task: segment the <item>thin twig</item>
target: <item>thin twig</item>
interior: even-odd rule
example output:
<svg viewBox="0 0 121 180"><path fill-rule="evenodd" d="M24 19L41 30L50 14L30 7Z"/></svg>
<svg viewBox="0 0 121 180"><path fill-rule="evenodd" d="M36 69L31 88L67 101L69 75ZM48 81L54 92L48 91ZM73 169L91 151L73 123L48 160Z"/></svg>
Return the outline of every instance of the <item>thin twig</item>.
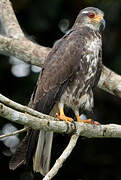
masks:
<svg viewBox="0 0 121 180"><path fill-rule="evenodd" d="M0 135L0 139L1 139L5 138L9 136L13 136L24 132L29 128L25 127L24 128L10 133L8 134Z"/></svg>
<svg viewBox="0 0 121 180"><path fill-rule="evenodd" d="M51 169L46 175L43 179L44 180L50 180L56 175L58 171L62 166L64 162L68 157L69 156L76 145L77 141L79 137L79 134L75 133L75 134L71 136L68 146L67 146L61 155L56 161L54 165Z"/></svg>

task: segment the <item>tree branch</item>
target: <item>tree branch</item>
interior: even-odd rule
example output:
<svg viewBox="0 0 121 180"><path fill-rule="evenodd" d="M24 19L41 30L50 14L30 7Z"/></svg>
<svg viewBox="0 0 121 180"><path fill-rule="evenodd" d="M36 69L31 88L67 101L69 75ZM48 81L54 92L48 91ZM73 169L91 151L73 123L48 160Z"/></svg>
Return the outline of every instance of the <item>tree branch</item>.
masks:
<svg viewBox="0 0 121 180"><path fill-rule="evenodd" d="M28 128L29 127L25 127L22 129L18 130L14 132L12 132L8 134L0 135L0 139L2 139L10 136L14 136L21 133L25 132Z"/></svg>
<svg viewBox="0 0 121 180"><path fill-rule="evenodd" d="M27 63L39 66L41 67L44 64L45 58L49 52L50 50L50 48L45 48L47 47L40 46L25 38L20 39L10 38L0 35L0 53L5 55L14 56L17 58L22 60Z"/></svg>
<svg viewBox="0 0 121 180"><path fill-rule="evenodd" d="M15 15L11 4L9 0L0 0L0 18L5 30L5 32L8 37L19 38L23 38L24 36L23 32L22 31Z"/></svg>
<svg viewBox="0 0 121 180"><path fill-rule="evenodd" d="M52 131L60 133L64 133L69 129L68 132L69 133L73 132L75 129L74 125L70 123L68 125L62 121L58 121L56 118L40 113L40 117L42 118L39 118L35 116L33 116L27 113L20 112L9 107L1 103L0 102L0 116L5 118L15 123L21 124L34 129L44 129L46 131ZM71 127L71 128L68 128L68 126ZM26 106L25 108L27 108ZM36 111L35 112L36 114Z"/></svg>
<svg viewBox="0 0 121 180"><path fill-rule="evenodd" d="M24 106L20 104L13 101L6 97L1 94L0 95L0 100L1 104L7 105L7 106L12 108L13 109L18 110L20 112L27 113L36 117L41 118L43 116L44 119L48 118L48 115L43 114L30 108L26 106ZM50 119L51 121L51 118L49 115ZM53 117L52 120L54 120Z"/></svg>
<svg viewBox="0 0 121 180"><path fill-rule="evenodd" d="M106 91L111 94L121 98L121 76L117 74L106 67L104 65L103 67L100 79L98 85L98 87Z"/></svg>
<svg viewBox="0 0 121 180"><path fill-rule="evenodd" d="M10 107L12 105L10 104L9 103L9 107L2 103L0 103L0 116L5 118L13 122L20 124L25 125L34 129L43 129L46 131L51 131L59 133L74 133L75 131L75 125L72 123L68 123L68 125L63 121L59 121L55 118L48 115L43 114L33 110L25 106L20 105L20 111L19 108L19 104L16 110ZM109 138L107 137L117 138L121 138L121 126L113 124L103 125L93 127L93 125L82 123L75 122L77 132L78 130L80 131L80 135L83 136L90 138L94 137L96 138L103 137ZM13 100L12 103L14 103ZM16 102L15 105L16 107ZM22 109L23 107L23 111Z"/></svg>

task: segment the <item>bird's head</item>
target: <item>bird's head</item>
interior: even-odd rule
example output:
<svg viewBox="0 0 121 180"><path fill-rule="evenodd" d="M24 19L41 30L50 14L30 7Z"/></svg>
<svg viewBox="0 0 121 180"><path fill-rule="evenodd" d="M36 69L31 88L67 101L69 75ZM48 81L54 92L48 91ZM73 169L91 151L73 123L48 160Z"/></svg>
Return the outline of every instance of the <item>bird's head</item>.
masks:
<svg viewBox="0 0 121 180"><path fill-rule="evenodd" d="M98 31L102 30L101 31L105 28L105 25L104 14L100 9L92 7L88 7L83 9L82 9L77 17L76 22L75 20L74 26L77 27L87 26L94 30Z"/></svg>

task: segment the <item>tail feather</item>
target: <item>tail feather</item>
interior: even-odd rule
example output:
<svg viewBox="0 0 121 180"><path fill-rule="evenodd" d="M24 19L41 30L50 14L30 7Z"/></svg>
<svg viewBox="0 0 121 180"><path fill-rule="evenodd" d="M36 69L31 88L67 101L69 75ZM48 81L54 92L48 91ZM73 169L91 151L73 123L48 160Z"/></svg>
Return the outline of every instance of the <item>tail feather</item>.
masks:
<svg viewBox="0 0 121 180"><path fill-rule="evenodd" d="M51 152L53 136L53 132L47 132L43 130L39 131L40 130L35 130L29 129L29 130L27 133L27 134L20 144L15 153L12 157L9 164L9 168L12 170L14 170L18 167L23 164L26 164L27 167L31 168L32 163L33 164L33 168L35 172L40 172L43 176L49 171ZM58 109L57 104L56 104L50 113L51 116L54 116L56 111L57 113L58 111Z"/></svg>
<svg viewBox="0 0 121 180"><path fill-rule="evenodd" d="M53 132L46 132L42 130L41 130L39 134L38 142L34 158L33 159L33 168L35 172L40 172L44 177L46 174L49 170L50 162L51 152L52 142L53 136Z"/></svg>

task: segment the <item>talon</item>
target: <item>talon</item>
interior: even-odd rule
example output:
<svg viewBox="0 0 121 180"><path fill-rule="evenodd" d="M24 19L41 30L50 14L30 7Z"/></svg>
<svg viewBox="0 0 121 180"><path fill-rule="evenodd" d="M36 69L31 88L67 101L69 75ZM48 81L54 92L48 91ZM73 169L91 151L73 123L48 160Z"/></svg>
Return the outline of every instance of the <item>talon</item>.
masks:
<svg viewBox="0 0 121 180"><path fill-rule="evenodd" d="M64 113L63 106L59 108L60 113L58 113L60 114L56 113L56 118L58 118L60 120L64 120L66 123L74 121L73 120L73 119L69 117L67 117Z"/></svg>
<svg viewBox="0 0 121 180"><path fill-rule="evenodd" d="M90 124L94 126L97 125L101 124L100 123L91 119L83 120L80 119L80 122L82 122Z"/></svg>
<svg viewBox="0 0 121 180"><path fill-rule="evenodd" d="M80 122L86 123L90 124L94 126L96 125L100 125L100 123L91 119L84 120L80 119L80 116L78 115L76 115L77 121Z"/></svg>
<svg viewBox="0 0 121 180"><path fill-rule="evenodd" d="M64 120L66 123L74 121L73 120L73 119L64 115L59 115L57 112L56 114L56 118L58 118L60 120Z"/></svg>
<svg viewBox="0 0 121 180"><path fill-rule="evenodd" d="M95 125L93 126L98 125L100 124L100 123L91 119L86 119L88 120L83 120L90 124Z"/></svg>

